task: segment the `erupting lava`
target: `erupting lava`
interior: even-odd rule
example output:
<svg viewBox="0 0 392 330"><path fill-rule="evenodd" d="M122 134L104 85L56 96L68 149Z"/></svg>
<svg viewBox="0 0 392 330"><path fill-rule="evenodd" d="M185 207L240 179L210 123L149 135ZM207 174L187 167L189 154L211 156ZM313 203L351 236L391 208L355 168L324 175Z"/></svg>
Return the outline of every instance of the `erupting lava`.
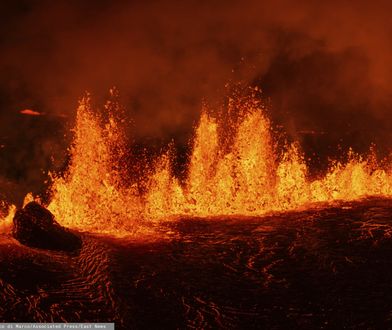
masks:
<svg viewBox="0 0 392 330"><path fill-rule="evenodd" d="M181 180L172 173L173 150L169 150L156 160L154 170L147 177L139 179L143 187L129 179L130 175L123 157L127 147L118 114L121 110L118 104L112 101L106 105L107 114L105 119L95 114L90 105L90 98L86 97L82 100L78 109L73 143L70 152L71 160L65 175L54 175L51 189L52 197L48 206L62 225L83 230L121 235L133 232L143 225L177 216L194 216L245 215L250 216L305 207L310 203L340 200L352 200L371 195L392 196L392 170L379 165L374 155L363 157L349 150L347 163L333 162L325 177L311 180L299 143L287 144L283 151L278 150L269 120L261 103L254 98L234 102L239 109L236 120L224 122L209 115L207 110L203 111L194 135L193 147L188 166L186 180ZM230 137L224 135L222 131L230 131ZM234 106L229 102L228 107Z"/></svg>

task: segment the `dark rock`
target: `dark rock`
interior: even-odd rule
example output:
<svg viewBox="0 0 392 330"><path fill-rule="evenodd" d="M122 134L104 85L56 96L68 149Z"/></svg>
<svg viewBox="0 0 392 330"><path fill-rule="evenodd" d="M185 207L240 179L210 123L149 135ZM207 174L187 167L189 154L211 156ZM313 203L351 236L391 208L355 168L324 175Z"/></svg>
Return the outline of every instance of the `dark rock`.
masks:
<svg viewBox="0 0 392 330"><path fill-rule="evenodd" d="M29 202L24 208L17 211L13 219L13 236L22 244L32 247L54 250L73 251L79 249L81 246L81 239L75 234L60 225L55 219L53 214L48 210L36 202Z"/></svg>

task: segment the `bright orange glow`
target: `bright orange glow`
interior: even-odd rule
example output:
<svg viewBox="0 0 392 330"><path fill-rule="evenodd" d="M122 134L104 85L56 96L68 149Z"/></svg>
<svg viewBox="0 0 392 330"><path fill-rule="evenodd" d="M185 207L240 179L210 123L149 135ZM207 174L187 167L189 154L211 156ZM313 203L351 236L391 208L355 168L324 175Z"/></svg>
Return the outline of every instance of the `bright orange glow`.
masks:
<svg viewBox="0 0 392 330"><path fill-rule="evenodd" d="M55 215L58 221L64 226L97 232L121 234L125 232L134 232L136 220L141 218L141 199L136 193L134 187L124 188L121 182L124 173L119 169L117 160L120 155L117 146L121 137L120 133L117 129L116 122L112 114L113 108L107 107L109 119L106 125L101 125L101 118L95 116L90 108L90 100L87 96L81 102L77 112L76 125L74 131L74 142L70 150L71 160L67 173L63 176L54 176L54 182L52 187L53 198L48 207Z"/></svg>
<svg viewBox="0 0 392 330"><path fill-rule="evenodd" d="M23 109L25 110L21 110L20 113L25 115L38 116L43 115L39 112L35 111L31 109Z"/></svg>
<svg viewBox="0 0 392 330"><path fill-rule="evenodd" d="M4 202L0 202L0 233L3 234L10 233L11 231L12 226L13 218L16 212L16 206L14 205L10 205Z"/></svg>
<svg viewBox="0 0 392 330"><path fill-rule="evenodd" d="M107 107L108 115L106 122L92 112L89 97L83 99L78 109L73 146L70 150L71 160L68 170L63 176L55 176L52 188L53 196L49 208L62 225L82 230L122 235L146 228L155 222L179 216L260 215L270 212L290 210L306 207L311 203L358 199L371 195L392 196L392 178L390 170L381 168L373 156L361 157L350 150L346 164L335 162L323 178L311 180L308 175L308 170L299 143L288 144L283 152L279 152L275 144L270 122L260 103L249 101L243 102L239 122L230 127L232 140L223 139L219 133L223 123L203 111L194 135L193 148L189 162L186 181L181 182L173 174L172 165L173 153L171 149L156 160L154 170L144 181L146 189L138 190L131 184L126 184L126 169L119 163L120 155L125 149L124 137L114 115L116 107L112 105Z"/></svg>

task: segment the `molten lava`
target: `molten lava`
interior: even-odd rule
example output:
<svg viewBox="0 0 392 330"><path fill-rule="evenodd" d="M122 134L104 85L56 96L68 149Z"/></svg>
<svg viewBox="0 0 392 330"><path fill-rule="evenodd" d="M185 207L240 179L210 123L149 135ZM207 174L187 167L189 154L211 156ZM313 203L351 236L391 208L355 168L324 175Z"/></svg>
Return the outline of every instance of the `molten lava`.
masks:
<svg viewBox="0 0 392 330"><path fill-rule="evenodd" d="M31 109L23 109L25 110L21 110L20 113L24 115L37 116L39 116L43 114L41 113Z"/></svg>
<svg viewBox="0 0 392 330"><path fill-rule="evenodd" d="M160 156L155 162L154 170L146 177L140 179L143 183L143 189L129 179L129 170L124 158L127 146L118 114L121 110L116 102L108 102L104 116L98 116L91 107L89 97L85 97L78 107L73 143L70 149L70 163L64 175L52 175L53 183L51 187L52 198L48 206L62 225L81 230L124 235L150 227L153 223L179 216L201 217L226 215L241 215L254 216L277 211L283 211L306 207L311 203L358 199L371 195L392 196L392 173L390 169L381 167L373 154L363 157L349 150L347 163L333 162L324 178L310 179L300 145L296 143L287 144L281 151L276 145L270 122L261 103L253 99L238 102L240 109L235 120L225 122L221 119L212 117L207 110L203 111L194 134L193 146L188 165L186 180L181 180L174 175L172 166L174 155L172 148ZM226 131L225 137L221 131Z"/></svg>
<svg viewBox="0 0 392 330"><path fill-rule="evenodd" d="M64 176L55 176L52 188L53 197L48 207L54 214L60 223L65 226L97 232L119 233L124 231L133 232L136 220L141 218L142 205L140 197L136 193L133 187L123 187L120 182L125 173L118 169L118 160L122 139L121 133L117 129L115 120L111 111L117 109L107 108L109 117L106 124L101 124L101 119L93 113L90 107L90 101L87 97L82 100L77 112L74 141L70 150L71 160L68 170Z"/></svg>

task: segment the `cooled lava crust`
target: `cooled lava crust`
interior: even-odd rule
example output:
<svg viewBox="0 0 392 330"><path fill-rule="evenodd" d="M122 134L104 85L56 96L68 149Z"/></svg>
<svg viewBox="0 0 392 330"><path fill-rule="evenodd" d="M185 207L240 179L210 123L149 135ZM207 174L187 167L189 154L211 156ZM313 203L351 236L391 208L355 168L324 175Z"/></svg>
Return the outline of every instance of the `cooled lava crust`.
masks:
<svg viewBox="0 0 392 330"><path fill-rule="evenodd" d="M185 219L161 224L155 239L146 240L132 239L117 239L89 234L82 235L83 244L79 253L73 253L32 248L20 244L10 236L0 236L0 317L1 321L50 322L116 322L117 329L171 329L182 328L267 329L392 328L392 200L372 199L359 202L345 203L338 206L255 218Z"/></svg>

